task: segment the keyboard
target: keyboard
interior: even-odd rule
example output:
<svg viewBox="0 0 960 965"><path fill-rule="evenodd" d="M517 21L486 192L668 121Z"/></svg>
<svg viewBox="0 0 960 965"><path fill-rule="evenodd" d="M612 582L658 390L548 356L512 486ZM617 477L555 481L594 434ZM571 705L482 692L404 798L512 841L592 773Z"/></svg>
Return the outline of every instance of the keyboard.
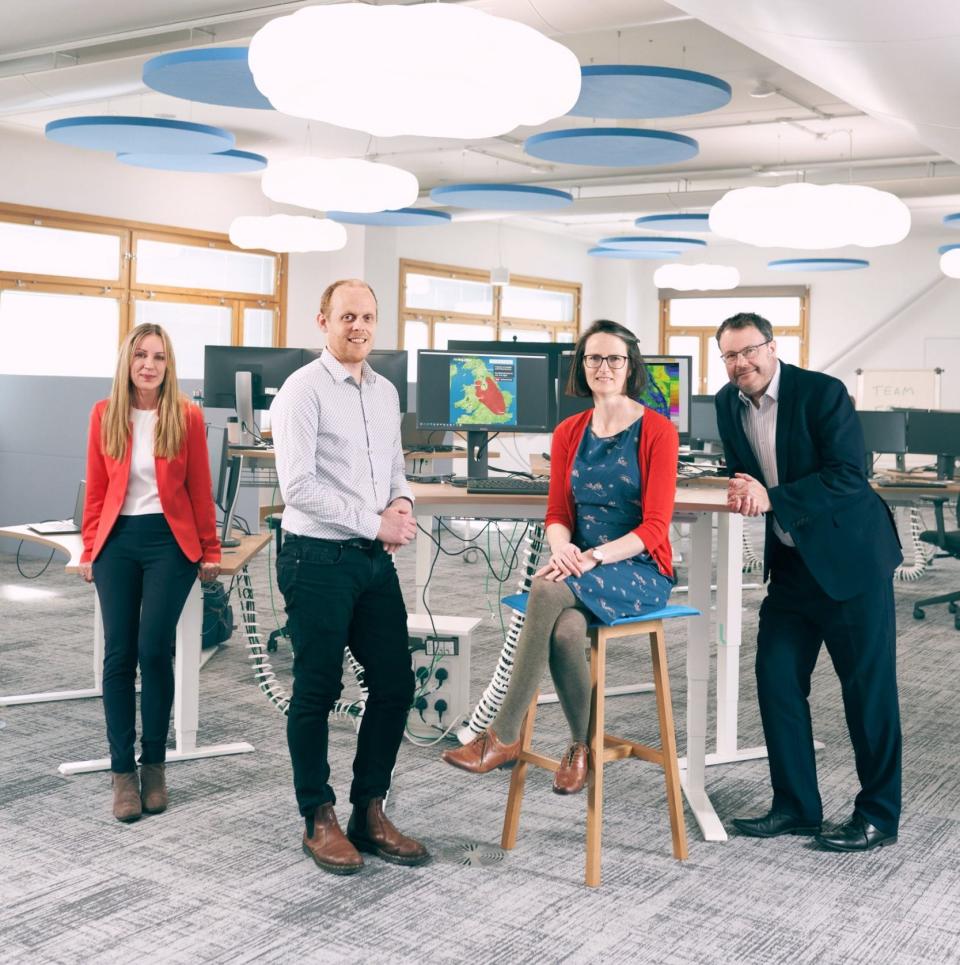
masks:
<svg viewBox="0 0 960 965"><path fill-rule="evenodd" d="M549 488L549 480L506 477L495 477L484 479L469 479L467 485L467 492L475 494L538 495L547 496Z"/></svg>
<svg viewBox="0 0 960 965"><path fill-rule="evenodd" d="M944 480L914 479L902 479L880 478L875 480L877 485L881 487L900 488L935 489L944 489L949 483Z"/></svg>

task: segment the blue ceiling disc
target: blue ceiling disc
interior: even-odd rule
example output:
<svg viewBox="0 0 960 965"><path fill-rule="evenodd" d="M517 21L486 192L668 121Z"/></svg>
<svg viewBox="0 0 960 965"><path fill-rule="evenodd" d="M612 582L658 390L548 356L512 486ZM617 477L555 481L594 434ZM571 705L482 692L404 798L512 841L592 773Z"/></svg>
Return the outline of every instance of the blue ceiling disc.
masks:
<svg viewBox="0 0 960 965"><path fill-rule="evenodd" d="M632 128L598 127L565 129L532 135L525 140L524 149L527 154L553 162L608 167L635 167L673 164L693 158L699 151L698 143L693 138L670 132Z"/></svg>
<svg viewBox="0 0 960 965"><path fill-rule="evenodd" d="M960 228L960 213L952 213L944 216L943 221L944 225L953 228Z"/></svg>
<svg viewBox="0 0 960 965"><path fill-rule="evenodd" d="M128 165L155 169L188 172L217 173L244 173L262 170L267 164L267 159L263 156L255 153L232 150L210 154L142 154L122 153L117 155L118 160Z"/></svg>
<svg viewBox="0 0 960 965"><path fill-rule="evenodd" d="M234 147L235 139L233 134L220 128L188 122L156 118L113 116L85 116L52 121L45 126L45 134L49 139L73 146L106 151L117 154L207 154L227 151Z"/></svg>
<svg viewBox="0 0 960 965"><path fill-rule="evenodd" d="M552 210L562 208L572 203L573 197L569 192L532 185L512 184L476 184L440 185L430 191L431 199L439 203L459 207L479 209L531 211L536 210Z"/></svg>
<svg viewBox="0 0 960 965"><path fill-rule="evenodd" d="M143 66L143 82L149 87L162 93L187 100L232 107L260 109L273 109L269 101L256 87L248 63L248 48L244 47L190 49L164 54L148 60Z"/></svg>
<svg viewBox="0 0 960 965"><path fill-rule="evenodd" d="M662 215L651 215L640 217L635 220L635 226L643 229L667 231L696 232L709 232L709 214L666 214Z"/></svg>
<svg viewBox="0 0 960 965"><path fill-rule="evenodd" d="M430 209L408 208L399 209L368 213L337 211L327 211L327 217L334 221L342 223L372 226L411 227L449 224L452 219L449 213Z"/></svg>
<svg viewBox="0 0 960 965"><path fill-rule="evenodd" d="M946 244L938 247L938 254L943 254L953 249L960 248L960 244Z"/></svg>
<svg viewBox="0 0 960 965"><path fill-rule="evenodd" d="M663 67L627 65L593 65L581 67L582 79L579 99L567 114L595 118L652 118L680 116L703 113L725 106L731 100L732 90L728 83L714 76L689 70Z"/></svg>
<svg viewBox="0 0 960 965"><path fill-rule="evenodd" d="M800 258L796 259L779 259L768 262L768 268L774 270L791 271L837 271L863 269L869 267L869 261L863 259L843 258Z"/></svg>
<svg viewBox="0 0 960 965"><path fill-rule="evenodd" d="M618 249L601 246L594 246L587 251L589 256L633 260L673 260L681 253L676 250L664 250L648 249L644 250Z"/></svg>
<svg viewBox="0 0 960 965"><path fill-rule="evenodd" d="M601 239L598 243L600 247L607 248L636 251L649 250L670 251L679 254L687 250L698 249L706 246L706 242L701 239L674 237L652 236L615 236Z"/></svg>

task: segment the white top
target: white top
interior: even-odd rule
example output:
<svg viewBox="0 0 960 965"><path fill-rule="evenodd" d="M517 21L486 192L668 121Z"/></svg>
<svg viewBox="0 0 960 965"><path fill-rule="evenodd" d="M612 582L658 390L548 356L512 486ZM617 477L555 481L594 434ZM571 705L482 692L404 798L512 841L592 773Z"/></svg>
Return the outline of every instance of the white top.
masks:
<svg viewBox="0 0 960 965"><path fill-rule="evenodd" d="M159 497L156 475L156 469L154 452L157 410L130 409L133 428L130 471L125 499L120 511L120 515L136 515L155 514L163 512Z"/></svg>

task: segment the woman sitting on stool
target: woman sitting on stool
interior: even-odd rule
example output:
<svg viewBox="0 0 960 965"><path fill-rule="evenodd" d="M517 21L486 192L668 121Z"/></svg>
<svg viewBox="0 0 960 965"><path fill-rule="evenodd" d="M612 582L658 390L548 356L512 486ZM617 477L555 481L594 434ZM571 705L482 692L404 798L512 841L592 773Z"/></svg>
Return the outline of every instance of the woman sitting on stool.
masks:
<svg viewBox="0 0 960 965"><path fill-rule="evenodd" d="M140 324L122 342L110 398L95 404L89 430L80 569L84 580L95 582L104 624L103 701L111 760L114 817L123 822L138 820L142 813L160 813L167 807L164 761L174 689L172 647L179 618L195 578L214 580L220 572L220 551L202 411L180 394L170 338L158 324ZM134 752L136 713L135 681L138 661L141 673L142 754L139 779Z"/></svg>
<svg viewBox="0 0 960 965"><path fill-rule="evenodd" d="M648 380L636 337L624 326L600 319L578 341L566 390L568 394L593 398L594 408L562 421L553 434L546 530L551 559L534 576L508 692L492 725L468 745L442 754L445 761L470 772L484 773L516 760L520 751L520 728L547 662L572 736L554 780L554 791L563 795L581 791L587 779L590 678L585 653L588 618L610 623L620 618L642 615L665 606L673 586L672 550L668 539L676 486L678 435L670 420L636 401Z"/></svg>

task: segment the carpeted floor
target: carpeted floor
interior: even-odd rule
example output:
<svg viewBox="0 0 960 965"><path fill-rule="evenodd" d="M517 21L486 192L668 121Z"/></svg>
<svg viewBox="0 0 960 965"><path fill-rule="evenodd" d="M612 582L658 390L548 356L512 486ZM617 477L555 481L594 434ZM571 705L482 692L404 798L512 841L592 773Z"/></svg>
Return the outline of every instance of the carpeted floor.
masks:
<svg viewBox="0 0 960 965"><path fill-rule="evenodd" d="M591 890L582 885L585 799L555 797L545 772L530 775L517 849L504 856L497 849L508 780L506 772L475 778L442 765L436 748L402 747L389 810L402 829L427 841L436 859L424 868L403 870L371 858L361 874L344 880L320 872L302 853L282 719L254 685L240 633L201 673L200 743L250 740L256 754L170 765L171 809L127 827L112 820L107 775L58 776L58 763L102 756L106 747L99 699L0 708L0 962L433 962L844 963L960 962L960 727L957 710L960 637L944 607L931 607L923 623L911 620L911 600L960 585L960 567L944 560L922 582L898 586L899 652L904 741L904 816L898 845L860 856L820 852L806 839L702 841L689 813L690 859L672 860L662 778L650 765L626 761L607 768L602 888ZM63 572L59 559L34 583L20 578L11 555L0 558L0 689L5 694L90 686L92 590ZM482 564L441 556L431 586L435 613L483 616L473 653L472 696L476 698L489 678L500 646L499 589ZM817 757L827 817L846 818L857 786L836 678L824 654L817 670L812 701L817 736L828 745ZM765 811L769 801L767 767L763 760L710 768L707 788L722 818ZM745 592L739 743L762 744L752 669L759 590ZM655 739L656 717L651 694L609 701L609 730ZM614 646L608 671L611 685L649 678L649 658L635 640ZM332 724L331 757L336 791L346 802L354 737L350 722ZM684 628L670 627L671 681L681 749L685 724ZM554 704L538 717L538 739L548 751L559 751L565 740L562 716ZM252 567L262 629L275 627L265 556ZM397 557L412 606L413 553ZM289 690L289 655L281 650L273 665Z"/></svg>

